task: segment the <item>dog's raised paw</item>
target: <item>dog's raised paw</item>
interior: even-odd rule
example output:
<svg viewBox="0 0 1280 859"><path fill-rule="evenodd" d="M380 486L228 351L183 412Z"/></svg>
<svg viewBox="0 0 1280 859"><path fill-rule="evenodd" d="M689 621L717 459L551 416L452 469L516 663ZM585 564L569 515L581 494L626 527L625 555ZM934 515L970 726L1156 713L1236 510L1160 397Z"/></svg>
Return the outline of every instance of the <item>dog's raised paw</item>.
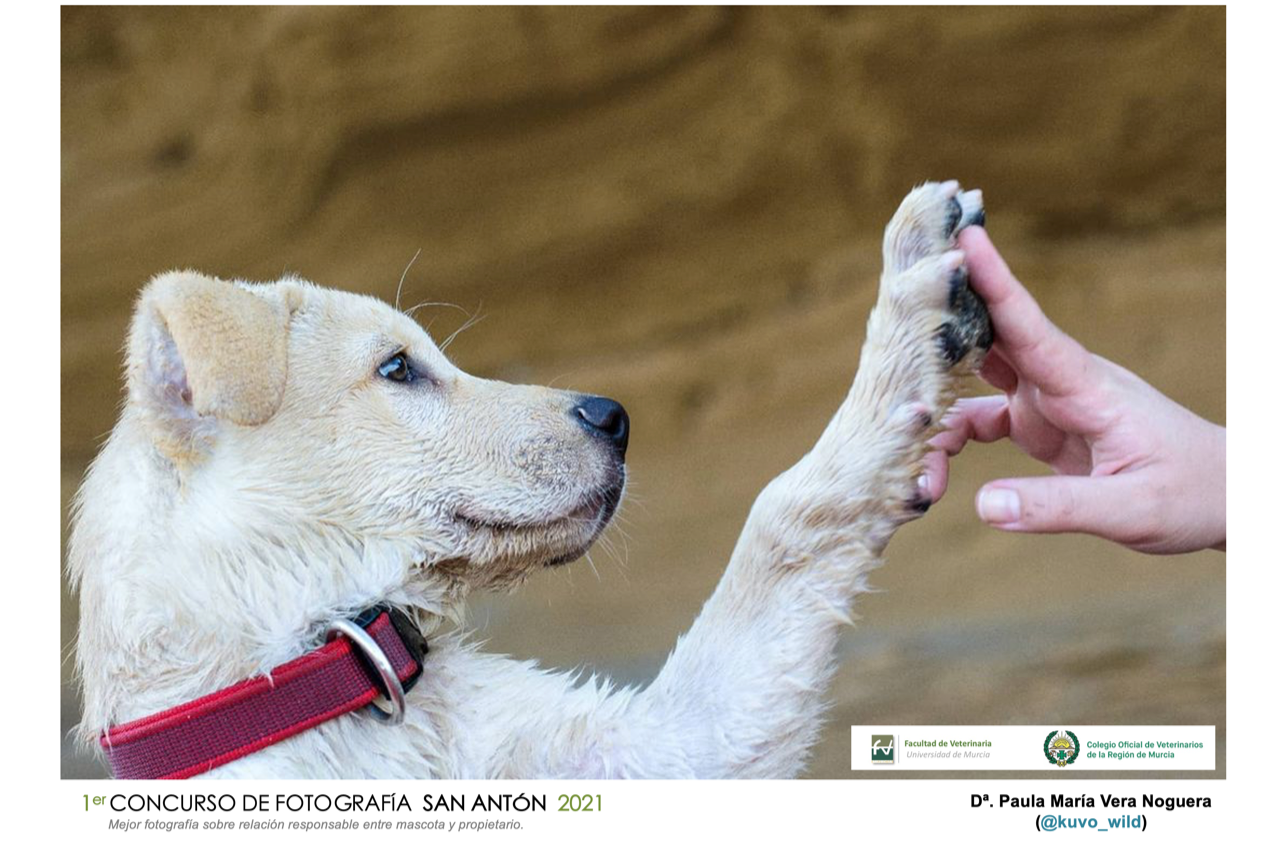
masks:
<svg viewBox="0 0 1280 859"><path fill-rule="evenodd" d="M967 226L986 223L981 190L962 190L958 181L945 182L930 182L913 189L903 200L886 229L883 246L885 275L891 275L906 271L925 258L943 253L956 247L957 235Z"/></svg>
<svg viewBox="0 0 1280 859"><path fill-rule="evenodd" d="M968 271L957 249L957 236L965 227L986 222L981 190L963 190L957 181L927 183L916 188L906 196L886 229L884 241L884 277L901 283L900 291L912 291L923 304L937 307L945 300L943 318L935 331L940 355L948 367L955 367L970 355L981 357L992 344L993 335L989 313L981 298L970 288ZM966 363L965 370L977 365L974 361Z"/></svg>

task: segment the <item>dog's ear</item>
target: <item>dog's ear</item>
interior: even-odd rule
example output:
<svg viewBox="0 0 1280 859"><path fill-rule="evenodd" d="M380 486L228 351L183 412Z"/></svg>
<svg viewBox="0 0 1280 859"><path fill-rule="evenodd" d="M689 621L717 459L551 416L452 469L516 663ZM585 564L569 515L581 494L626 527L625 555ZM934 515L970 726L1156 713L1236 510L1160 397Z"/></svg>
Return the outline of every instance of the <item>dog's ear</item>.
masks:
<svg viewBox="0 0 1280 859"><path fill-rule="evenodd" d="M260 294L189 270L157 275L141 293L131 327L127 363L129 399L144 415L161 450L175 458L196 453L213 438L219 420L245 426L264 424L277 410L283 395L287 373L289 309L283 295Z"/></svg>

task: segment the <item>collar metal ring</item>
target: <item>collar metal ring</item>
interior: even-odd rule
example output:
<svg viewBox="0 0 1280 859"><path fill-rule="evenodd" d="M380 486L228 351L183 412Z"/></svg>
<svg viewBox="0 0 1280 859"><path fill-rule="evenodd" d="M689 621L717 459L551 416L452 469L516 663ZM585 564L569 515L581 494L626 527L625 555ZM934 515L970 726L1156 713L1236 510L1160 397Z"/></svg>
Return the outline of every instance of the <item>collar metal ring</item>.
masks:
<svg viewBox="0 0 1280 859"><path fill-rule="evenodd" d="M404 721L406 709L404 689L389 658L377 643L364 628L346 619L340 619L332 622L326 631L326 641L331 641L339 635L346 637L379 677L384 693L373 701L369 706L370 711L380 720L390 725L398 725Z"/></svg>

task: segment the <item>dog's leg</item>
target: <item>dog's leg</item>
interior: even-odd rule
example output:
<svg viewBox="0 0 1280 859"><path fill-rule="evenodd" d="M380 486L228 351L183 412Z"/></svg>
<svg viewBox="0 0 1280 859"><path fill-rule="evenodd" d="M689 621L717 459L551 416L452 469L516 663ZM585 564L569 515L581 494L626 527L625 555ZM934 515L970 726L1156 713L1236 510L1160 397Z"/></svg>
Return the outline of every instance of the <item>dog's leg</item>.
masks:
<svg viewBox="0 0 1280 859"><path fill-rule="evenodd" d="M835 668L834 649L840 627L849 623L853 600L896 529L928 508L918 486L926 440L953 401L956 377L975 369L992 341L987 309L969 289L961 251L955 250L958 230L982 219L981 196L950 182L925 184L907 196L886 230L880 295L868 324L859 370L850 393L811 452L764 490L755 504L721 583L651 686L638 694L572 707L579 715L546 730L537 774L727 777L783 777L797 774L819 732L825 692Z"/></svg>
<svg viewBox="0 0 1280 859"><path fill-rule="evenodd" d="M653 683L618 712L601 770L623 775L786 777L799 772L818 734L828 683L834 673L837 632L849 622L852 603L897 527L921 515L928 506L918 486L926 442L955 398L955 379L976 369L992 342L991 321L981 300L970 291L956 233L983 218L981 192L961 192L957 182L927 184L908 194L884 234L884 270L853 387L813 450L760 493L722 581Z"/></svg>
<svg viewBox="0 0 1280 859"><path fill-rule="evenodd" d="M896 528L928 509L918 485L926 442L955 396L955 379L975 368L993 342L987 309L971 290L955 238L960 229L983 218L981 194L950 182L921 186L908 195L886 229L880 296L869 321L859 369L850 393L811 452L766 488L755 504L720 585L651 688L641 696L644 704L670 714L670 727L685 736L690 756L700 758L695 768L702 775L780 777L799 772L818 733L825 691L835 668L833 652L839 628L850 622L851 604Z"/></svg>

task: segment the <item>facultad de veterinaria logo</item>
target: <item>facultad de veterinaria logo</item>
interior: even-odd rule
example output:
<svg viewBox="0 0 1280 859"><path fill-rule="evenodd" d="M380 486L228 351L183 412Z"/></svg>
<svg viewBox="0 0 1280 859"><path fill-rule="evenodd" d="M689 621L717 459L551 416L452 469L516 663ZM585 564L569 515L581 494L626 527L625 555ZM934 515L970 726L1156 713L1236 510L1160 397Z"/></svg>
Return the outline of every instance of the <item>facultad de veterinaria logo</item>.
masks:
<svg viewBox="0 0 1280 859"><path fill-rule="evenodd" d="M872 763L891 764L895 762L894 755L894 735L871 735L871 757Z"/></svg>
<svg viewBox="0 0 1280 859"><path fill-rule="evenodd" d="M1064 730L1048 733L1044 745L1044 753L1050 763L1059 767L1063 767L1074 762L1079 755L1080 745L1077 736L1072 732Z"/></svg>

